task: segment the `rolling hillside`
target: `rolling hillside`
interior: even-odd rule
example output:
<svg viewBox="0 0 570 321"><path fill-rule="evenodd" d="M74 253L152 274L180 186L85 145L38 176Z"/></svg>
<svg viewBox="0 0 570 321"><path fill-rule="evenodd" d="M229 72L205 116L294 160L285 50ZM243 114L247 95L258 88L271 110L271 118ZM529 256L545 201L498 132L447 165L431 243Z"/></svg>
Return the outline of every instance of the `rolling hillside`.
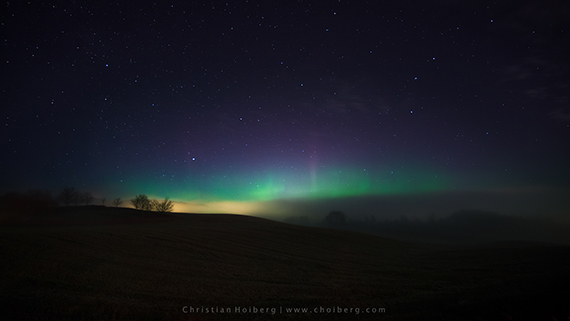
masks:
<svg viewBox="0 0 570 321"><path fill-rule="evenodd" d="M531 243L506 243L467 247L440 247L408 243L352 232L295 226L254 217L234 215L158 214L124 209L93 207L62 208L47 216L5 220L0 229L0 309L13 319L80 320L105 319L222 320L272 320L305 319L371 320L448 319L481 320L560 320L570 316L570 295L566 286L570 283L570 247ZM286 310L290 308L307 308L307 312ZM365 308L375 309L377 313L366 313Z"/></svg>

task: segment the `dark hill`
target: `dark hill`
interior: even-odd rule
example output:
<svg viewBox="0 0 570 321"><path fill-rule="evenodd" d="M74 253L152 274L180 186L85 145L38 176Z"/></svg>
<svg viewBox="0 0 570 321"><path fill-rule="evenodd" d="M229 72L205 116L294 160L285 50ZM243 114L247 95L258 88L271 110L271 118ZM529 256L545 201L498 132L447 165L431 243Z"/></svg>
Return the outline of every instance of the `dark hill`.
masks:
<svg viewBox="0 0 570 321"><path fill-rule="evenodd" d="M567 286L570 282L570 247L523 244L464 248L423 246L352 232L295 226L254 217L234 215L161 214L123 209L93 207L61 208L48 216L18 224L0 226L0 257L2 261L0 273L0 311L10 319L83 320L104 319L225 320L306 319L370 320L447 319L480 320L541 320L564 319L570 315ZM287 308L308 308L307 312L287 312ZM367 308L376 309L377 313L365 313Z"/></svg>

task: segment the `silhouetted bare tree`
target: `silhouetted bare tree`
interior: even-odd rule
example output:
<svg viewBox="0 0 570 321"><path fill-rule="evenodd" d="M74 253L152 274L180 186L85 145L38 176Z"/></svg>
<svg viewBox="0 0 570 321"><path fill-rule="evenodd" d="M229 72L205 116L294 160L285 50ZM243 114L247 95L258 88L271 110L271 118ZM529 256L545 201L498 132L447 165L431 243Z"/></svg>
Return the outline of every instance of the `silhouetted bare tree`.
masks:
<svg viewBox="0 0 570 321"><path fill-rule="evenodd" d="M79 198L81 203L85 203L86 206L90 204L93 200L94 199L91 193L89 192L82 192L84 193L80 193L80 197Z"/></svg>
<svg viewBox="0 0 570 321"><path fill-rule="evenodd" d="M162 201L157 200L153 199L149 199L147 195L139 194L133 199L131 199L131 204L137 209L148 211L168 212L172 211L174 206L170 200L166 198Z"/></svg>
<svg viewBox="0 0 570 321"><path fill-rule="evenodd" d="M131 204L137 209L148 211L152 210L152 207L151 202L146 195L142 194L138 194L134 199L131 199Z"/></svg>
<svg viewBox="0 0 570 321"><path fill-rule="evenodd" d="M159 201L155 200L154 209L158 212L170 212L173 210L174 204L172 204L172 201L167 198L166 197L163 201Z"/></svg>
<svg viewBox="0 0 570 321"><path fill-rule="evenodd" d="M149 209L152 211L156 211L158 206L160 202L158 200L154 199L150 200L150 205Z"/></svg>
<svg viewBox="0 0 570 321"><path fill-rule="evenodd" d="M147 201L142 203L143 205L143 207L141 209L145 211L153 211L154 209L155 204L156 206L156 201L152 200L151 200L147 198Z"/></svg>
<svg viewBox="0 0 570 321"><path fill-rule="evenodd" d="M58 198L59 202L60 202L68 206L74 202L77 206L79 193L75 188L71 187L65 187L60 193Z"/></svg>
<svg viewBox="0 0 570 321"><path fill-rule="evenodd" d="M117 207L123 202L120 197L113 200L113 206L114 204L116 208Z"/></svg>
<svg viewBox="0 0 570 321"><path fill-rule="evenodd" d="M102 205L105 206L106 198L103 197L101 200Z"/></svg>

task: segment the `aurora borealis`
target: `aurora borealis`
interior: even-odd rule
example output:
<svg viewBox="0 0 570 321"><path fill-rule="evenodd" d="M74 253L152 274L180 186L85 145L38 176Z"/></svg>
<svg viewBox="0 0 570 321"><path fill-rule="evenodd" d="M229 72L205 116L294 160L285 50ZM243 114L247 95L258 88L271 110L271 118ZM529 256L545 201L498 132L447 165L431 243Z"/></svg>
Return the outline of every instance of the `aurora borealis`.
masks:
<svg viewBox="0 0 570 321"><path fill-rule="evenodd" d="M1 133L2 176L0 192L42 187L56 191L68 186L92 192L97 199L131 198L140 193L159 198L169 197L177 203L175 211L218 212L253 214L296 213L301 205L310 214L311 202L327 207L337 206L348 212L375 213L377 205L393 197L397 204L417 203L418 216L442 209L441 203L454 203L449 208L464 206L445 197L465 200L467 206L506 210L526 208L533 212L566 213L570 208L564 197L570 188L570 109L568 71L568 3L557 1L540 4L532 1L502 2L471 1L454 4L443 1L366 2L362 1L314 1L156 2L142 1L137 3L39 2L6 2L1 14L3 39Z"/></svg>

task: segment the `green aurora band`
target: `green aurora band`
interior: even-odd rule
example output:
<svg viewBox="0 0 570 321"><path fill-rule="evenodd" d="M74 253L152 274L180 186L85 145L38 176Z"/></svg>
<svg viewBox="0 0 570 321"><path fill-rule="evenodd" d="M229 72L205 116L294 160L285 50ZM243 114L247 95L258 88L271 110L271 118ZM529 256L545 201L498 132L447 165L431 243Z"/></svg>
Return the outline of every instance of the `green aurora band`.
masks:
<svg viewBox="0 0 570 321"><path fill-rule="evenodd" d="M419 193L443 191L451 189L450 179L436 173L423 170L403 171L384 171L338 167L325 169L304 171L295 169L287 170L264 170L251 173L224 173L207 176L180 178L148 178L126 180L122 189L130 194L147 194L159 198L167 196L174 200L183 201L229 201L252 202L269 201L281 199L313 199L336 198L361 196L415 194Z"/></svg>

